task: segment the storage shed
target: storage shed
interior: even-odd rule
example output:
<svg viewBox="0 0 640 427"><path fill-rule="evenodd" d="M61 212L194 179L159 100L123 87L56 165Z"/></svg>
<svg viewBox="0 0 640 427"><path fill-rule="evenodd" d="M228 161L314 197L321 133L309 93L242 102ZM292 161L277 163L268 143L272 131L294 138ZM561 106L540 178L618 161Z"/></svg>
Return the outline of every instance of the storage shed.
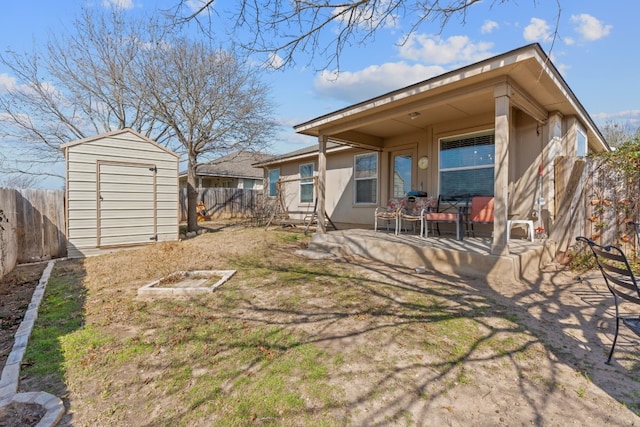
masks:
<svg viewBox="0 0 640 427"><path fill-rule="evenodd" d="M130 129L124 129L68 143L63 145L66 162L66 229L68 257L76 258L98 254L118 248L146 244L153 242L178 240L179 231L178 167L179 155Z"/></svg>

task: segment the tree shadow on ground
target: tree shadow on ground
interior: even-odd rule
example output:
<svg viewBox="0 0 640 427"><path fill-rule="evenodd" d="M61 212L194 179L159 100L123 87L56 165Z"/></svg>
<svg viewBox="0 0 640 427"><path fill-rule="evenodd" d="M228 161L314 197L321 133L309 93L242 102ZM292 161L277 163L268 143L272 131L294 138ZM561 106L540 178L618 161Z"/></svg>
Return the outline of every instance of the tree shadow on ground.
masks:
<svg viewBox="0 0 640 427"><path fill-rule="evenodd" d="M345 386L345 398L320 408L324 411L346 411L346 418L359 425L384 425L405 420L454 423L479 422L520 422L523 418L510 418L513 408L535 425L561 421L570 412L575 422L586 422L600 410L594 409L592 400L602 397L592 385L638 413L636 386L640 380L637 368L637 344L624 333L613 367L604 364L611 330L611 302L604 287L590 280L579 282L565 272L549 272L540 282L493 286L479 280L469 280L449 275L418 274L409 269L354 258L330 271L313 268L318 262L278 264L252 259L236 267L256 268L285 276L288 281L279 291L269 283L255 284L249 293L239 297L236 308L219 313L219 318L241 325L251 324L299 331L303 338L292 343L261 342L264 351L280 354L300 345L315 344L332 354L352 355L363 352L353 365L337 367L331 382ZM246 367L247 371L262 369L272 361L259 358ZM603 421L622 415L616 411L599 415ZM468 409L469 414L460 414L459 404ZM468 402L455 402L456 397L467 398ZM278 295L264 296L275 291Z"/></svg>

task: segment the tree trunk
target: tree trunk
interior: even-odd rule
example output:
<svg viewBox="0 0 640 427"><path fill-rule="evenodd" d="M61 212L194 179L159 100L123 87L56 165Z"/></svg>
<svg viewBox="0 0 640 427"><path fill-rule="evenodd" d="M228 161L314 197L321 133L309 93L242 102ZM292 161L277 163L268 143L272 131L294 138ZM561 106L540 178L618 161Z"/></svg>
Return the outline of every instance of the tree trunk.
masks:
<svg viewBox="0 0 640 427"><path fill-rule="evenodd" d="M197 198L198 194L196 168L196 157L190 153L187 168L187 227L188 231L197 231L199 227L197 223Z"/></svg>

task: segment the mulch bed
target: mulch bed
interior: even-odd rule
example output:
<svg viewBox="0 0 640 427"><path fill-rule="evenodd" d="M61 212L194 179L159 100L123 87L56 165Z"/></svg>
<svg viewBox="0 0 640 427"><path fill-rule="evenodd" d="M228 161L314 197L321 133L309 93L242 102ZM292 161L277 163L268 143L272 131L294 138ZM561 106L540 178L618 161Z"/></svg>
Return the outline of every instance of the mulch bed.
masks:
<svg viewBox="0 0 640 427"><path fill-rule="evenodd" d="M7 358L13 347L14 335L18 328L31 301L33 293L38 284L43 272L47 265L46 263L40 263L18 266L0 280L0 312L0 367L4 367Z"/></svg>
<svg viewBox="0 0 640 427"><path fill-rule="evenodd" d="M0 337L0 370L3 368L14 344L14 335L19 327L43 272L47 265L46 263L35 264L18 266L12 271L0 279ZM22 404L12 403L0 408L0 427L29 426L35 426L46 412L39 404Z"/></svg>

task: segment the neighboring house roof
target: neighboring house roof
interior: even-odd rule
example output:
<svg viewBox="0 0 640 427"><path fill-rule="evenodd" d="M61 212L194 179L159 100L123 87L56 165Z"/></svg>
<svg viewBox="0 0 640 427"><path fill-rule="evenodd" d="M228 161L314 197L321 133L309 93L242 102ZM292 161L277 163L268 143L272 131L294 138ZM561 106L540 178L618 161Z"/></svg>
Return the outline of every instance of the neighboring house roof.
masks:
<svg viewBox="0 0 640 427"><path fill-rule="evenodd" d="M211 176L235 178L262 179L263 175L262 169L252 166L256 163L263 162L273 158L273 155L262 153L241 151L233 153L203 164L198 165L196 169L196 174L200 176ZM185 176L188 172L182 171L179 176Z"/></svg>
<svg viewBox="0 0 640 427"><path fill-rule="evenodd" d="M274 164L278 164L286 161L299 160L307 158L318 157L319 145L316 144L311 146L280 155L274 156L270 159L262 161L254 165L256 167L267 167ZM329 141L327 144L327 152L332 152L351 148L346 146Z"/></svg>
<svg viewBox="0 0 640 427"><path fill-rule="evenodd" d="M385 139L404 134L439 123L460 121L470 117L493 112L495 105L495 89L508 83L509 91L503 95L509 96L511 104L526 113L541 123L545 123L550 112L558 112L565 116L576 115L586 128L589 145L597 152L610 149L594 122L538 43L528 45L383 95L350 106L294 126L294 130L298 133L317 137L323 135L335 141L365 148L380 149Z"/></svg>

